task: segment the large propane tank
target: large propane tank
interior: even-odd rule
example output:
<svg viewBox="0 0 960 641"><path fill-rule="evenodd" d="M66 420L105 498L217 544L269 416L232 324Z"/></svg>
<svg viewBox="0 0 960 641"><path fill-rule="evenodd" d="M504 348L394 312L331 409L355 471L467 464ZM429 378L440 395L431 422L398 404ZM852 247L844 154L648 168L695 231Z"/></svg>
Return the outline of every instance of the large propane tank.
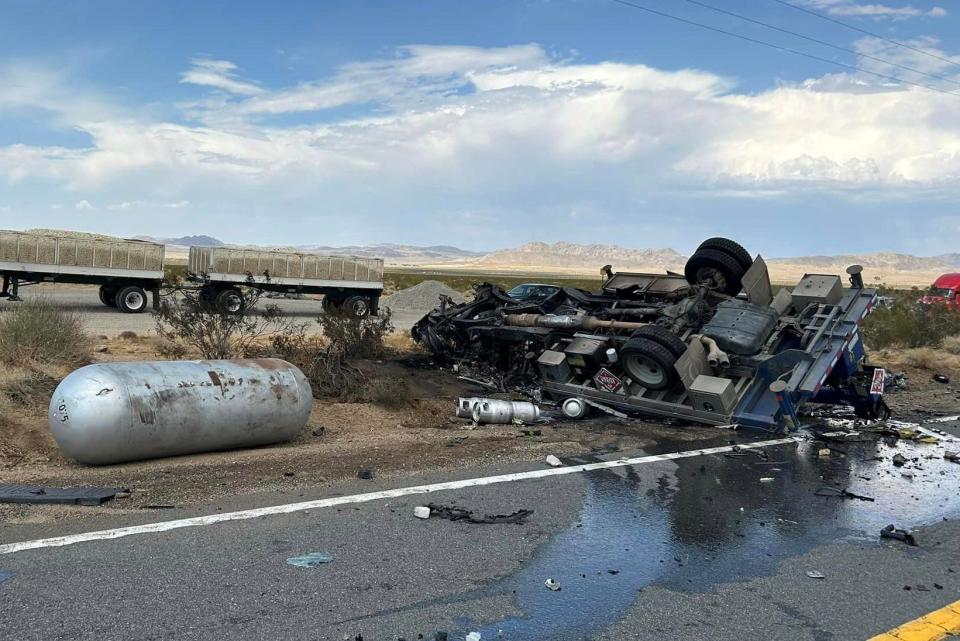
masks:
<svg viewBox="0 0 960 641"><path fill-rule="evenodd" d="M84 464L109 464L144 459L275 443L291 439L306 425L312 406L311 387L305 376L294 365L279 359L125 362L93 364L74 371L59 384L51 399L48 420L53 437L67 455Z"/></svg>

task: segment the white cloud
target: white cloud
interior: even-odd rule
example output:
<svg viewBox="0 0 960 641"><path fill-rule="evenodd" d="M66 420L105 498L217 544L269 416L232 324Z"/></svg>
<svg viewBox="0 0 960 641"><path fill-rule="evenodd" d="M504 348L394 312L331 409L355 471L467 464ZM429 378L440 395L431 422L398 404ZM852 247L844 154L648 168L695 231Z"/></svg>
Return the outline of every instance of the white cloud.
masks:
<svg viewBox="0 0 960 641"><path fill-rule="evenodd" d="M180 82L216 88L234 94L249 96L260 94L264 91L256 84L236 79L237 66L229 61L198 58L191 61L191 68L181 74Z"/></svg>
<svg viewBox="0 0 960 641"><path fill-rule="evenodd" d="M74 208L81 211L88 210L94 210L95 208L89 201L84 199L79 201L75 203Z"/></svg>
<svg viewBox="0 0 960 641"><path fill-rule="evenodd" d="M911 5L899 6L894 6L872 3L862 3L851 0L806 0L802 3L818 10L825 10L828 14L836 16L847 16L864 17L876 19L887 19L900 20L924 16L937 18L947 16L947 11L941 7L936 7L926 10L916 8Z"/></svg>

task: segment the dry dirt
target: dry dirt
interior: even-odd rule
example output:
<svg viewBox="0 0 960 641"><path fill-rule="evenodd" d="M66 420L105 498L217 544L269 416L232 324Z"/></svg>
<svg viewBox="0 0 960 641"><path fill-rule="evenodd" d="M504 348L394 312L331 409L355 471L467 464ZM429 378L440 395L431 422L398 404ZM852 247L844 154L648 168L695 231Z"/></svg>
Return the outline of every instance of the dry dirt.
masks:
<svg viewBox="0 0 960 641"><path fill-rule="evenodd" d="M46 413L50 392L41 388L32 400L15 402L0 392L0 483L22 483L58 486L95 485L130 488L131 496L96 507L0 505L0 521L11 523L39 523L111 513L136 513L162 506L185 506L238 495L315 488L355 477L361 468L370 468L378 478L405 476L482 464L541 459L547 454L570 454L590 451L637 450L661 434L692 440L717 435L714 428L692 426L678 427L643 421L596 420L536 426L539 436L527 436L516 426L472 426L468 421L452 418L456 397L481 393L457 381L452 373L437 371L415 356L369 364L379 375L404 380L411 401L400 408L316 400L308 426L293 442L268 447L195 455L101 467L81 466L62 455L46 429ZM887 399L899 419L916 420L926 416L960 413L960 358L940 352L942 359L919 358L907 351L876 352L871 360L907 374L907 388L890 393ZM145 360L156 358L156 339L138 337L100 341L109 351L96 354L96 361ZM28 375L29 369L13 368L0 375L0 391L8 389L7 382ZM44 368L45 377L56 379L68 373L64 369ZM946 373L952 380L947 386L931 380L934 373Z"/></svg>

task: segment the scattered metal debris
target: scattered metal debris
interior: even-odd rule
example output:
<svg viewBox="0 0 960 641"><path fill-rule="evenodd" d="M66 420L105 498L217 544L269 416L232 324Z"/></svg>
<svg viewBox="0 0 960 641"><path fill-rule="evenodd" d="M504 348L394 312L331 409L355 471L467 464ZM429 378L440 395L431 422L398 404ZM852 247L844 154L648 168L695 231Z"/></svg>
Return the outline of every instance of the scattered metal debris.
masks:
<svg viewBox="0 0 960 641"><path fill-rule="evenodd" d="M333 561L333 556L325 552L312 552L301 556L288 558L286 561L289 565L306 568L310 568L329 563Z"/></svg>
<svg viewBox="0 0 960 641"><path fill-rule="evenodd" d="M956 463L960 463L960 452L956 451L945 451L944 455L944 459Z"/></svg>
<svg viewBox="0 0 960 641"><path fill-rule="evenodd" d="M819 488L813 494L817 496L834 497L849 499L854 499L869 502L875 502L874 498L854 493L849 491L845 488L838 488L827 486Z"/></svg>
<svg viewBox="0 0 960 641"><path fill-rule="evenodd" d="M948 376L941 374L934 374L932 378L936 382L943 384L950 384L950 379Z"/></svg>
<svg viewBox="0 0 960 641"><path fill-rule="evenodd" d="M100 505L114 498L119 494L128 491L124 488L82 487L64 488L10 484L0 485L0 503L66 504L93 506Z"/></svg>
<svg viewBox="0 0 960 641"><path fill-rule="evenodd" d="M471 510L454 506L448 506L431 503L427 506L430 511L430 515L454 521L464 521L475 524L498 524L505 523L522 524L529 516L533 514L533 510L521 509L509 514L491 515L477 515Z"/></svg>
<svg viewBox="0 0 960 641"><path fill-rule="evenodd" d="M901 541L911 546L917 546L917 543L913 534L906 530L897 528L892 523L882 529L880 533L880 537L886 539L893 539Z"/></svg>
<svg viewBox="0 0 960 641"><path fill-rule="evenodd" d="M431 514L431 508L426 506L418 506L414 508L414 516L421 519L428 519Z"/></svg>
<svg viewBox="0 0 960 641"><path fill-rule="evenodd" d="M544 583L547 588L552 591L561 591L561 586L559 582L552 578L547 578Z"/></svg>
<svg viewBox="0 0 960 641"><path fill-rule="evenodd" d="M560 467L564 465L560 459L554 455L548 455L545 460L547 464L553 467Z"/></svg>
<svg viewBox="0 0 960 641"><path fill-rule="evenodd" d="M812 579L824 579L826 578L825 574L820 571L816 570L811 570L806 572L807 576Z"/></svg>
<svg viewBox="0 0 960 641"><path fill-rule="evenodd" d="M539 407L533 403L522 401L512 401L484 398L460 399L457 410L459 416L464 402L470 402L470 415L475 424L508 424L513 423L522 425L536 423L540 416Z"/></svg>

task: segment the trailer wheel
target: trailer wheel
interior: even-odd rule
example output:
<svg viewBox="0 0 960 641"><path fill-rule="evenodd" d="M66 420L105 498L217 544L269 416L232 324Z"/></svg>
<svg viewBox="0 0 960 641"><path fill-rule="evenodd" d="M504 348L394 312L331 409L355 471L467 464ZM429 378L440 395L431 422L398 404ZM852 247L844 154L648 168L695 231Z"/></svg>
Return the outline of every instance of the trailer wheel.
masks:
<svg viewBox="0 0 960 641"><path fill-rule="evenodd" d="M116 297L116 306L122 313L141 313L147 308L148 300L145 290L139 286L133 285L124 287L117 292Z"/></svg>
<svg viewBox="0 0 960 641"><path fill-rule="evenodd" d="M343 302L330 295L324 295L321 303L323 311L326 313L333 313L339 310Z"/></svg>
<svg viewBox="0 0 960 641"><path fill-rule="evenodd" d="M721 292L730 296L735 296L742 290L742 278L746 271L734 257L722 251L715 249L706 248L697 250L690 258L685 265L685 276L688 282L693 285L704 283L713 285Z"/></svg>
<svg viewBox="0 0 960 641"><path fill-rule="evenodd" d="M236 288L228 288L219 292L216 296L214 302L216 309L222 313L234 315L241 314L245 308L245 300L241 291Z"/></svg>
<svg viewBox="0 0 960 641"><path fill-rule="evenodd" d="M664 390L673 387L679 378L675 368L676 358L667 348L647 338L636 337L629 340L619 352L620 361L625 372L635 383L651 390Z"/></svg>
<svg viewBox="0 0 960 641"><path fill-rule="evenodd" d="M665 347L672 355L678 358L686 352L687 348L687 344L677 335L664 327L657 325L648 325L632 333L631 337L644 338Z"/></svg>
<svg viewBox="0 0 960 641"><path fill-rule="evenodd" d="M348 297L343 303L342 309L351 316L358 318L365 318L370 314L371 308L369 299L363 296L357 295Z"/></svg>
<svg viewBox="0 0 960 641"><path fill-rule="evenodd" d="M742 246L734 241L720 237L706 239L699 245L698 250L703 249L712 249L720 251L729 255L735 259L746 272L753 264L753 259L748 251Z"/></svg>
<svg viewBox="0 0 960 641"><path fill-rule="evenodd" d="M101 303L108 307L117 307L117 291L102 285L101 285L98 292Z"/></svg>

